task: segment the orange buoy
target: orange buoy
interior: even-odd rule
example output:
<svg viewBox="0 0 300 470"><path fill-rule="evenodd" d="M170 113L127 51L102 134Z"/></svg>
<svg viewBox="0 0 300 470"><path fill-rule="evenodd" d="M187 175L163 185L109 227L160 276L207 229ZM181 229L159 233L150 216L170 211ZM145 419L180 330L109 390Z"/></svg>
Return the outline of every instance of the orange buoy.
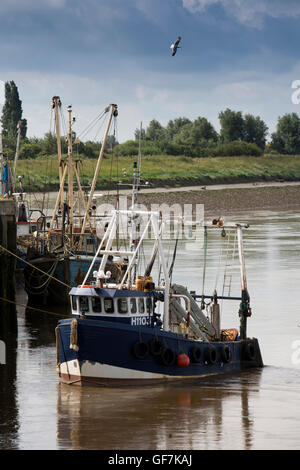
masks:
<svg viewBox="0 0 300 470"><path fill-rule="evenodd" d="M182 368L186 367L190 364L190 360L188 356L186 354L182 353L177 356L177 361L176 359L177 366Z"/></svg>

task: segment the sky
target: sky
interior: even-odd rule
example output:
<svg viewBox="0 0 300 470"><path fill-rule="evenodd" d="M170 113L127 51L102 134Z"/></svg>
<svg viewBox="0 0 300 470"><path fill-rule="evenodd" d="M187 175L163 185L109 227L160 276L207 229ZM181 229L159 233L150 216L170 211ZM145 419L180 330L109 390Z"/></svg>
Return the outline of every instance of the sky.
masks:
<svg viewBox="0 0 300 470"><path fill-rule="evenodd" d="M51 129L51 100L54 95L60 96L64 114L67 115L67 106L71 104L76 121L74 130L79 133L110 103L117 103L119 111L117 134L119 142L134 138L134 131L142 124L145 129L153 118L165 126L171 118L186 117L193 120L200 116L206 117L219 131L219 113L227 108L261 117L268 125L270 134L275 131L278 117L291 112L300 112L300 105L293 100L293 83L300 78L300 0L60 0L0 0L0 108L4 101L4 82L12 80L17 84L23 109L23 116L28 122L28 137L41 137ZM170 47L179 34L182 38L181 48L173 58ZM86 137L93 139L93 134Z"/></svg>

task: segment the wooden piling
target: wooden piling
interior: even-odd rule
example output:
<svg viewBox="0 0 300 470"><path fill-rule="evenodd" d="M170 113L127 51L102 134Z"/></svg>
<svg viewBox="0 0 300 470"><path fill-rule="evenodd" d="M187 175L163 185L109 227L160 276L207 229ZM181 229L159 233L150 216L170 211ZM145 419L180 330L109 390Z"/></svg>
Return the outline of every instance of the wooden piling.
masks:
<svg viewBox="0 0 300 470"><path fill-rule="evenodd" d="M4 298L15 303L15 279L16 263L15 258L0 248L0 338L8 335L8 334L17 332L17 324L16 307L14 303L4 301ZM4 199L0 198L0 245L14 253L16 252L16 233L17 229L16 224L16 207L14 199Z"/></svg>

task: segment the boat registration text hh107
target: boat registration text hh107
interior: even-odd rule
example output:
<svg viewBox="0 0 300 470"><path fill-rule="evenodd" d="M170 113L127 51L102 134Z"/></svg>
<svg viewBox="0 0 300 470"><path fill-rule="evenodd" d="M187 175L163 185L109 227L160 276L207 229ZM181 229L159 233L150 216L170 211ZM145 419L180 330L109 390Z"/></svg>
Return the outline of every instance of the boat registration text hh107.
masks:
<svg viewBox="0 0 300 470"><path fill-rule="evenodd" d="M143 326L150 325L150 320L149 316L145 317L135 317L131 318L131 325L138 326L142 325Z"/></svg>

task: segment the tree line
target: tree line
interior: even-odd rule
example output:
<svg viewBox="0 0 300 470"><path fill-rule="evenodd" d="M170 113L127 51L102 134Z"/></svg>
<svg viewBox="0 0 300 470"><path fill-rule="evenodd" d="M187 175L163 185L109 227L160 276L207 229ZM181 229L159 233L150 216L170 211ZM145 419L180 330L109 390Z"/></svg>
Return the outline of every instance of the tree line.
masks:
<svg viewBox="0 0 300 470"><path fill-rule="evenodd" d="M260 117L227 108L219 113L220 132L216 131L213 125L204 117L198 117L193 121L185 117L179 117L169 121L165 127L155 119L151 120L147 128L135 130L133 139L119 144L113 136L109 136L106 149L106 153L114 152L121 156L133 156L138 154L140 138L144 155L180 155L192 157L253 155L258 157L264 153L295 154L300 154L300 119L297 113L286 114L278 118L276 130L271 136L270 140L267 144L268 126ZM22 102L19 97L18 89L14 81L5 82L5 103L3 107L1 120L2 126L4 154L10 159L14 158L16 146L17 126L20 125L21 133L21 140L19 158L34 158L51 155L57 153L57 138L52 132L47 132L43 138L27 137L27 120L22 117ZM87 141L76 144L74 150L76 155L92 158L98 157L101 146L100 142ZM65 138L61 138L62 153L67 153L67 143Z"/></svg>

